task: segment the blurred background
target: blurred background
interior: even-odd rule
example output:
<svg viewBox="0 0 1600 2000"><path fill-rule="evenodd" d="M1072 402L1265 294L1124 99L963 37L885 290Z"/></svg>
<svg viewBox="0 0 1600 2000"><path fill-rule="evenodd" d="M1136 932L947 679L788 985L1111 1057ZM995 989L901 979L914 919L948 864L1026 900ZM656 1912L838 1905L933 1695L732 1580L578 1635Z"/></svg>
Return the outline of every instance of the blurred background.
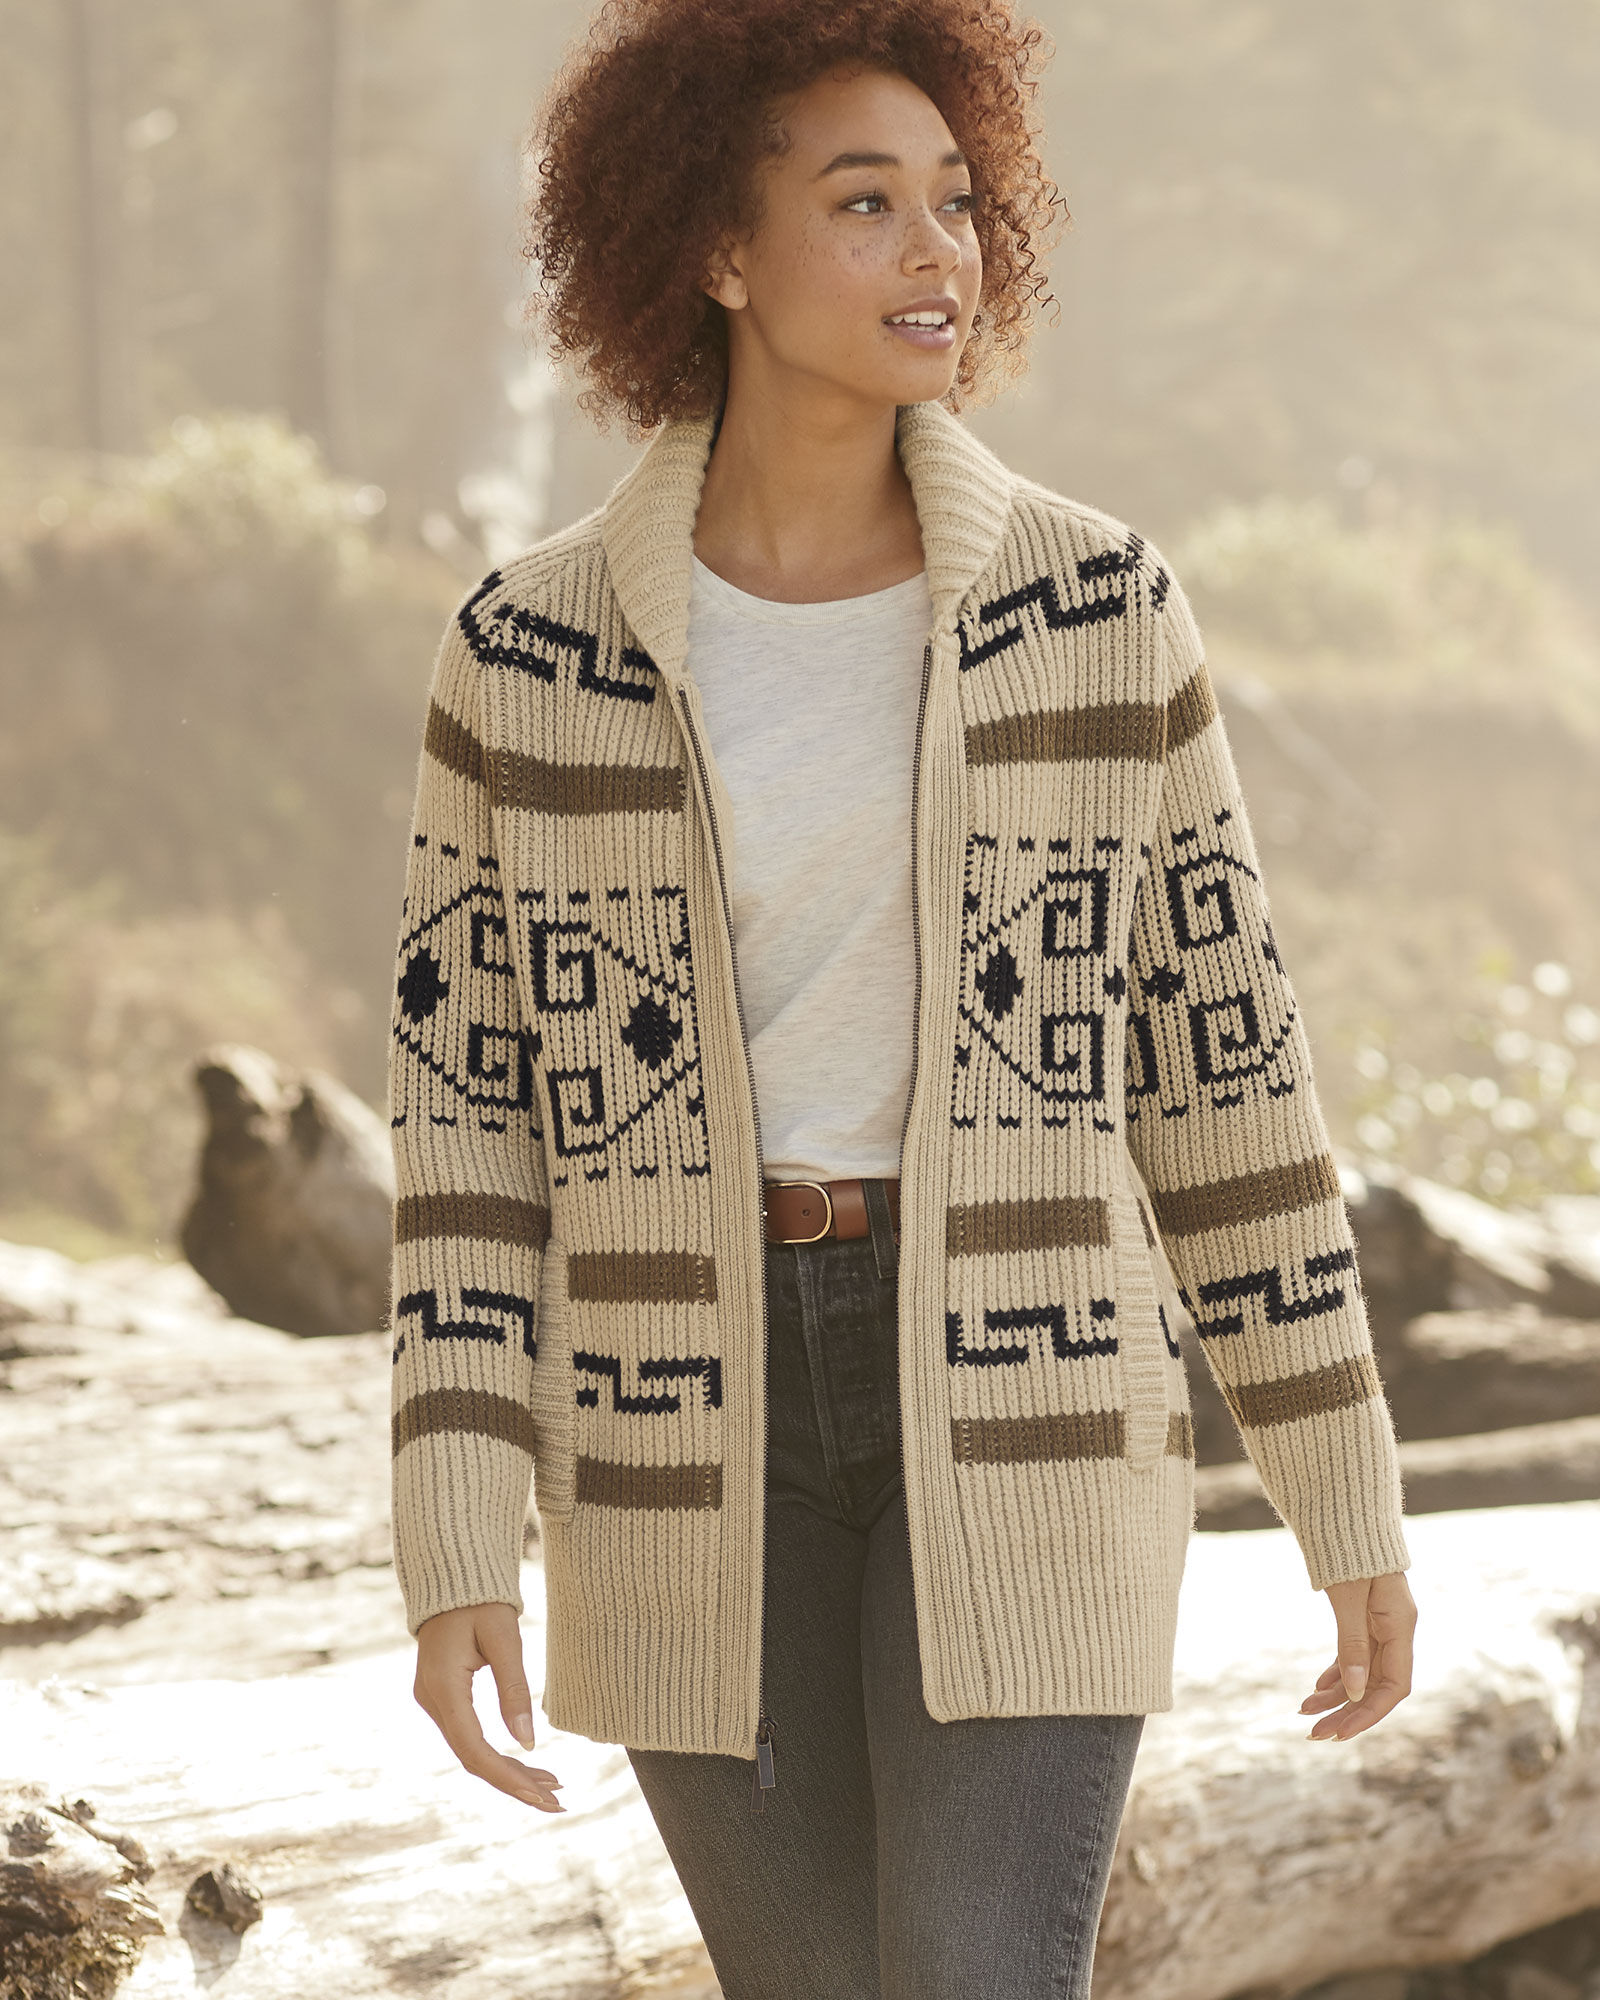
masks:
<svg viewBox="0 0 1600 2000"><path fill-rule="evenodd" d="M87 1253L172 1247L201 1134L191 1059L219 1035L327 1069L379 1104L405 843L427 679L442 625L465 582L602 499L635 447L592 431L519 325L518 154L532 107L587 9L571 0L0 0L0 208L8 269L0 363L0 1235ZM1240 0L1048 0L1047 156L1075 215L1053 263L1059 315L1039 328L1028 381L972 422L1021 471L1130 520L1173 560L1201 616L1339 1143L1506 1203L1600 1190L1600 462L1600 18L1590 0L1353 0L1337 8Z"/></svg>

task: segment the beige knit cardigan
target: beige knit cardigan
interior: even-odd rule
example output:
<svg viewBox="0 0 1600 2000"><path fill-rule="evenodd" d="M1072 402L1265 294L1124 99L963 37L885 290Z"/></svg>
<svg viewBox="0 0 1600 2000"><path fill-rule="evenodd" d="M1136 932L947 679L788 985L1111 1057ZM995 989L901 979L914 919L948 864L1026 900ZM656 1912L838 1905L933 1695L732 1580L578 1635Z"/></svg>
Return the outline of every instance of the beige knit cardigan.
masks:
<svg viewBox="0 0 1600 2000"><path fill-rule="evenodd" d="M904 407L897 438L922 527L934 617L924 661L911 829L918 984L901 1175L899 1327L904 1464L924 1700L934 1719L1168 1708L1178 1591L1193 1514L1193 1442L1184 1365L1163 1312L1132 1155L1214 1375L1315 1586L1407 1568L1397 1457L1303 1028L1274 940L1250 828L1189 607L1155 550L1119 522L1014 475L940 404ZM393 1445L395 1557L411 1630L448 1607L520 1599L518 1577L532 1467L549 1607L543 1707L552 1725L606 1742L753 1756L761 1699L765 1310L760 1138L729 917L733 822L686 660L692 533L712 426L667 425L601 509L483 578L449 623L434 666L399 947L389 1095L396 1165Z"/></svg>

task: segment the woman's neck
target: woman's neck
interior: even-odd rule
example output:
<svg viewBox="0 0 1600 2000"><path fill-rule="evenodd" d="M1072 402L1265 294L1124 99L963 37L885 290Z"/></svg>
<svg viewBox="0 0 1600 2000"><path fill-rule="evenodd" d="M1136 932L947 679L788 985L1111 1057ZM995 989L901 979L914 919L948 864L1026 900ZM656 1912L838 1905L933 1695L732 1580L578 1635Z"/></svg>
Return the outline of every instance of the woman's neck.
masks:
<svg viewBox="0 0 1600 2000"><path fill-rule="evenodd" d="M732 390L709 462L694 530L694 553L713 571L738 588L776 602L816 602L868 593L909 579L923 568L921 536L913 496L895 446L895 411L806 413Z"/></svg>

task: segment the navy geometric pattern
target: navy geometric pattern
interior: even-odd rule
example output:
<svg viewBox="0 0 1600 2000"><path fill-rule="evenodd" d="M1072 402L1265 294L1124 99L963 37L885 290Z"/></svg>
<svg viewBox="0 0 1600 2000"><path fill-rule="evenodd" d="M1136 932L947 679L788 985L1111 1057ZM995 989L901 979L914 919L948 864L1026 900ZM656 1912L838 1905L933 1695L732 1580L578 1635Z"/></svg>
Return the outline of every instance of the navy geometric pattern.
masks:
<svg viewBox="0 0 1600 2000"><path fill-rule="evenodd" d="M573 1353L573 1367L577 1374L594 1376L609 1384L609 1409L614 1413L675 1415L681 1410L682 1395L670 1391L658 1394L623 1389L624 1364L618 1356L580 1350ZM706 1409L719 1408L722 1402L722 1366L720 1358L708 1356L646 1357L635 1362L631 1370L640 1382L682 1380L692 1389L696 1382L700 1383ZM595 1383L577 1388L575 1400L579 1407L599 1407L601 1390Z"/></svg>
<svg viewBox="0 0 1600 2000"><path fill-rule="evenodd" d="M1199 1287L1199 1311L1195 1313L1196 1331L1205 1338L1244 1332L1248 1321L1242 1303L1251 1300L1268 1326L1280 1327L1339 1311L1346 1303L1346 1286L1328 1283L1326 1289L1314 1289L1344 1271L1355 1272L1354 1255L1348 1248L1304 1259L1304 1280L1298 1284L1287 1280L1281 1268L1273 1267L1202 1283Z"/></svg>
<svg viewBox="0 0 1600 2000"><path fill-rule="evenodd" d="M534 1109L533 1074L538 1045L520 1025L499 870L493 856L477 855L468 865L456 850L436 849L437 865L415 878L447 883L437 902L419 911L405 908L392 1028L396 1042L411 1055L432 1123L452 1126L463 1115L487 1131L504 1132ZM465 984L458 1005L446 1005L457 981ZM420 1115L415 1097L400 1118ZM416 847L427 848L428 835L418 834Z"/></svg>
<svg viewBox="0 0 1600 2000"><path fill-rule="evenodd" d="M960 1312L946 1312L946 1358L950 1365L998 1366L1027 1363L1036 1347L1047 1347L1056 1360L1117 1353L1118 1343L1115 1333L1073 1333L1074 1314L1061 1304L1048 1304L1043 1306L982 1310L983 1340L969 1344ZM1093 1325L1108 1324L1115 1316L1115 1302L1107 1297L1090 1300L1088 1318ZM1022 1336L995 1341L989 1337L996 1335Z"/></svg>
<svg viewBox="0 0 1600 2000"><path fill-rule="evenodd" d="M525 673L553 685L563 662L575 666L576 691L624 701L649 703L654 700L657 675L648 655L631 645L619 648L614 670L601 667L599 638L594 634L534 612L519 604L513 593L500 597L505 582L500 572L492 570L462 607L457 620L473 656L486 665Z"/></svg>
<svg viewBox="0 0 1600 2000"><path fill-rule="evenodd" d="M963 625L959 631L962 671L976 667L1022 643L1029 635L1031 622L1036 619L1047 632L1059 633L1126 617L1128 609L1128 578L1137 568L1144 549L1142 539L1130 533L1124 546L1076 562L1073 585L1062 584L1047 573L979 607L976 632Z"/></svg>
<svg viewBox="0 0 1600 2000"><path fill-rule="evenodd" d="M506 1341L506 1327L493 1320L473 1319L447 1320L441 1316L436 1289L429 1286L403 1296L395 1307L396 1326L415 1315L420 1321L421 1334L425 1341L454 1340L474 1340L502 1344ZM463 1288L460 1295L463 1312L486 1311L506 1316L521 1332L522 1350L530 1361L537 1358L536 1310L532 1301L495 1290L470 1286ZM402 1331L394 1347L395 1360L404 1351L406 1336Z"/></svg>
<svg viewBox="0 0 1600 2000"><path fill-rule="evenodd" d="M1058 838L1001 840L977 830L968 833L963 915L962 970L952 1114L956 1128L973 1129L982 1114L1004 1130L1032 1124L1055 1130L1087 1117L1100 1129L1111 1129L1105 1063L1113 1023L1106 1012L1125 991L1125 980L1108 969L1114 936L1116 839L1084 844Z"/></svg>
<svg viewBox="0 0 1600 2000"><path fill-rule="evenodd" d="M1220 812L1204 834L1192 824L1176 831L1140 886L1132 935L1133 992L1128 1017L1125 1082L1128 1118L1135 1122L1154 1103L1165 1120L1184 1118L1200 1096L1215 1110L1239 1106L1255 1091L1271 1099L1293 1093L1296 1061L1292 1043L1297 1014L1267 917L1258 873L1232 839L1231 812Z"/></svg>
<svg viewBox="0 0 1600 2000"><path fill-rule="evenodd" d="M619 1160L636 1176L653 1177L666 1166L691 1177L709 1172L709 1152L684 887L657 883L638 890L519 892L519 912L527 953L532 1006L541 1044L553 1154L557 1161L578 1162L587 1179L603 1178Z"/></svg>

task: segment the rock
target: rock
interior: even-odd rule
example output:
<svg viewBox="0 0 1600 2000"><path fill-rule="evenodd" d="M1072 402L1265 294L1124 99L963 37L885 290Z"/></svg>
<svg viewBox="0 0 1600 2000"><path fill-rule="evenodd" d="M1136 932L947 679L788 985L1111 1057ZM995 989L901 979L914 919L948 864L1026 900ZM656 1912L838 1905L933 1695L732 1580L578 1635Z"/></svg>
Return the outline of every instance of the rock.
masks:
<svg viewBox="0 0 1600 2000"><path fill-rule="evenodd" d="M182 1245L191 1263L240 1316L302 1335L352 1334L387 1324L394 1181L389 1135L378 1115L334 1079L319 1072L291 1073L257 1048L228 1044L201 1057L195 1075L210 1125L201 1156L198 1191L182 1227Z"/></svg>
<svg viewBox="0 0 1600 2000"><path fill-rule="evenodd" d="M1548 1240L1547 1267L1551 1282L1548 1310L1576 1317L1600 1318L1600 1196L1560 1196L1548 1200L1543 1211Z"/></svg>
<svg viewBox="0 0 1600 2000"><path fill-rule="evenodd" d="M164 1921L141 1885L153 1873L140 1845L103 1828L86 1799L67 1806L41 1786L0 1780L0 1961L7 2000L101 2000L112 1993L138 1960L146 1938L165 1934Z"/></svg>
<svg viewBox="0 0 1600 2000"><path fill-rule="evenodd" d="M197 1877L187 1891L186 1904L200 1914L221 1922L239 1936L262 1919L264 1899L260 1891L229 1863L223 1863Z"/></svg>
<svg viewBox="0 0 1600 2000"><path fill-rule="evenodd" d="M1425 1315L1407 1325L1390 1369L1389 1398L1399 1433L1408 1438L1447 1437L1547 1422L1600 1412L1600 1320L1554 1318L1525 1303L1498 1311L1439 1312Z"/></svg>
<svg viewBox="0 0 1600 2000"><path fill-rule="evenodd" d="M1405 1972L1379 1972L1323 1983L1299 1996L1296 2000L1409 2000L1410 1978Z"/></svg>
<svg viewBox="0 0 1600 2000"><path fill-rule="evenodd" d="M130 1333L191 1326L197 1321L228 1316L227 1304L188 1264L138 1255L80 1263L52 1250L0 1240L0 1361L74 1351L73 1343L59 1338L59 1331L81 1326Z"/></svg>
<svg viewBox="0 0 1600 2000"><path fill-rule="evenodd" d="M1369 1315L1376 1334L1397 1334L1409 1321L1432 1311L1503 1307L1524 1302L1539 1303L1550 1289L1546 1267L1547 1231L1536 1217L1497 1209L1469 1194L1416 1176L1395 1172L1382 1178L1345 1175L1346 1199L1358 1246L1358 1262Z"/></svg>
<svg viewBox="0 0 1600 2000"><path fill-rule="evenodd" d="M1448 1438L1401 1440L1400 1463L1407 1515L1600 1498L1600 1414L1566 1420ZM1250 1463L1196 1467L1197 1526L1206 1531L1233 1531L1276 1526L1280 1523Z"/></svg>
<svg viewBox="0 0 1600 2000"><path fill-rule="evenodd" d="M1581 1197L1551 1201L1541 1213L1500 1209L1462 1190L1387 1168L1362 1173L1346 1166L1340 1173L1357 1242L1362 1284L1375 1334L1380 1340L1398 1334L1409 1321L1436 1311L1503 1308L1523 1304L1568 1317L1600 1319L1600 1201Z"/></svg>
<svg viewBox="0 0 1600 2000"><path fill-rule="evenodd" d="M1512 1966L1506 1973L1503 1984L1504 2000L1584 2000L1584 1996L1577 1985L1537 1966Z"/></svg>

